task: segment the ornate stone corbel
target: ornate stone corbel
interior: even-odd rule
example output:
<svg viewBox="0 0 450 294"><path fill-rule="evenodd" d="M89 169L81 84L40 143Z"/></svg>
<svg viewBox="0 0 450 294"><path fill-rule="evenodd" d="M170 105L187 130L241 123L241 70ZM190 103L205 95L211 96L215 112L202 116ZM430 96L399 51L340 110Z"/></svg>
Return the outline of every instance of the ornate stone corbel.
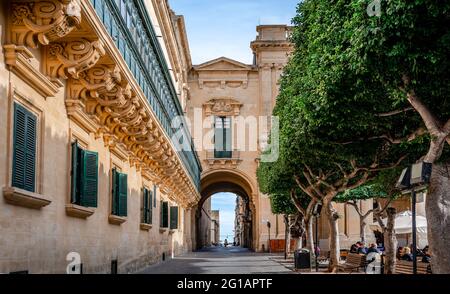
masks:
<svg viewBox="0 0 450 294"><path fill-rule="evenodd" d="M38 44L47 45L69 34L72 30L80 25L81 21L81 9L78 3L72 0L47 0L36 2L13 2L11 6L11 42L14 44L27 46L33 48L37 48Z"/></svg>
<svg viewBox="0 0 450 294"><path fill-rule="evenodd" d="M89 114L93 114L97 105L107 106L120 102L114 101L109 101L106 95L121 81L121 76L117 67L110 65L99 65L101 66L96 66L84 72L80 73L80 79L76 79L70 78L67 86L68 92L68 99L73 100L81 99L86 107L86 112Z"/></svg>
<svg viewBox="0 0 450 294"><path fill-rule="evenodd" d="M98 62L100 58L106 54L103 44L99 41L90 41L86 39L81 39L74 41L68 42L52 43L47 49L46 74L52 78L61 78L66 79L70 76L75 79L80 79L80 73L93 67Z"/></svg>
<svg viewBox="0 0 450 294"><path fill-rule="evenodd" d="M110 113L111 115L114 119L118 119L115 121L120 124L120 120L117 118L122 118L129 117L133 116L136 111L138 104L137 100L139 100L135 97L134 97L130 99L127 99L125 105L118 107L113 107L113 105L110 109Z"/></svg>
<svg viewBox="0 0 450 294"><path fill-rule="evenodd" d="M111 91L120 83L122 79L119 68L115 65L99 65L89 69L84 72L80 73L79 78L80 83L83 87L85 94L83 95L102 100L100 95L106 94ZM109 104L105 102L105 106L109 106Z"/></svg>

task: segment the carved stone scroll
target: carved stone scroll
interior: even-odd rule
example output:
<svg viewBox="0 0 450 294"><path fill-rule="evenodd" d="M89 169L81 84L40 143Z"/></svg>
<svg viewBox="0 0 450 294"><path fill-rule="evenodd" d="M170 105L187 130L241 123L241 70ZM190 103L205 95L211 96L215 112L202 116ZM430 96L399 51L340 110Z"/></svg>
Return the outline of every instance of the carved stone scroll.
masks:
<svg viewBox="0 0 450 294"><path fill-rule="evenodd" d="M103 44L99 41L90 41L86 39L81 39L74 41L68 42L52 43L47 50L47 63L46 65L47 75L53 78L59 78L68 79L69 76L75 79L80 79L80 73L93 67L98 62L100 58L106 54Z"/></svg>
<svg viewBox="0 0 450 294"><path fill-rule="evenodd" d="M48 1L30 2L16 2L12 3L11 26L11 42L16 45L22 45L37 49L38 44L47 45L69 34L72 30L80 25L81 21L81 9L78 3L72 0L68 1L64 0L59 1L55 0L46 0Z"/></svg>

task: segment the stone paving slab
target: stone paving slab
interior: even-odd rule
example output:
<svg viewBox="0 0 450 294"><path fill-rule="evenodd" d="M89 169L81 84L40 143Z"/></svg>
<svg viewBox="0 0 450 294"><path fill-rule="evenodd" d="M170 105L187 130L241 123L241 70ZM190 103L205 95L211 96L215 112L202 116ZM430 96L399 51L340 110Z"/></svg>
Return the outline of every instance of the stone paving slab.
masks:
<svg viewBox="0 0 450 294"><path fill-rule="evenodd" d="M235 247L213 247L199 251L190 253L147 268L140 274L293 274L293 271L275 261L270 259L271 255L260 253L255 253L243 248Z"/></svg>

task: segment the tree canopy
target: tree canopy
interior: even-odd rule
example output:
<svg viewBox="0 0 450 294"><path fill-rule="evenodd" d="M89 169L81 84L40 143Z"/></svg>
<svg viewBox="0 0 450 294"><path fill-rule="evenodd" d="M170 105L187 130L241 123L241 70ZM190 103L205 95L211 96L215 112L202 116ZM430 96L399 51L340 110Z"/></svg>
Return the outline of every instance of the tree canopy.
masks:
<svg viewBox="0 0 450 294"><path fill-rule="evenodd" d="M273 113L280 118L280 159L283 163L278 166L289 181L293 176L299 189L314 199L329 203L340 193L351 190L354 195L364 196L364 188L355 189L371 181L382 171L411 164L426 154L431 163L438 158L445 158L449 148L444 142L450 132L450 124L445 121L450 115L449 95L450 90L448 50L450 42L450 3L430 0L405 1L401 0L383 1L380 17L367 14L368 1L361 0L353 1L305 0L299 4L297 14L293 21L294 26L292 37L295 49L281 79L280 93ZM333 214L331 206L324 205L329 214ZM336 218L330 217L330 227ZM264 169L265 162L259 167Z"/></svg>

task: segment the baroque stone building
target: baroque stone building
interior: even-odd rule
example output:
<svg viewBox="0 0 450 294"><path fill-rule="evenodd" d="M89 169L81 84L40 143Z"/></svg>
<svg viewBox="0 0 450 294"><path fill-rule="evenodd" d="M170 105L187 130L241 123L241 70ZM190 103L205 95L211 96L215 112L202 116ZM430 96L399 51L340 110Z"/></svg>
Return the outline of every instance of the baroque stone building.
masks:
<svg viewBox="0 0 450 294"><path fill-rule="evenodd" d="M211 241L209 226L203 239L202 207L216 192L234 192L242 202L242 245L260 252L268 241L267 221L276 226L271 232L270 239L283 238L284 227L280 217L271 213L269 199L259 191L256 179L256 170L270 125L252 122L270 117L278 91L278 81L292 47L288 39L290 28L284 25L258 26L256 39L250 45L256 59L253 64L246 64L223 57L198 65L192 65L183 17L172 12L166 0L13 0L0 2L1 51L0 56L0 272L61 273L73 270L68 262L82 263L75 270L85 273L136 272L148 265L202 246ZM341 224L347 240L352 241L359 230L351 213L345 213ZM203 129L211 129L214 139L212 145L204 148ZM239 131L249 129L245 142L239 145ZM196 123L197 115L210 120L205 126ZM194 128L200 125L200 134Z"/></svg>
<svg viewBox="0 0 450 294"><path fill-rule="evenodd" d="M187 100L185 68L189 67L189 53L181 50L183 41L176 37L183 25L183 19L174 20L164 1L65 0L27 1L1 1L0 20L2 45L0 69L0 272L65 273L70 260L80 261L84 273L133 272L167 257L191 250L191 209L200 199L199 191L201 167L195 151L178 148L177 141L170 139L176 131L181 132L189 139L186 124L174 129L171 124L173 117L183 116L183 104ZM175 45L168 46L157 38L160 29L167 23L170 29L164 33Z"/></svg>

